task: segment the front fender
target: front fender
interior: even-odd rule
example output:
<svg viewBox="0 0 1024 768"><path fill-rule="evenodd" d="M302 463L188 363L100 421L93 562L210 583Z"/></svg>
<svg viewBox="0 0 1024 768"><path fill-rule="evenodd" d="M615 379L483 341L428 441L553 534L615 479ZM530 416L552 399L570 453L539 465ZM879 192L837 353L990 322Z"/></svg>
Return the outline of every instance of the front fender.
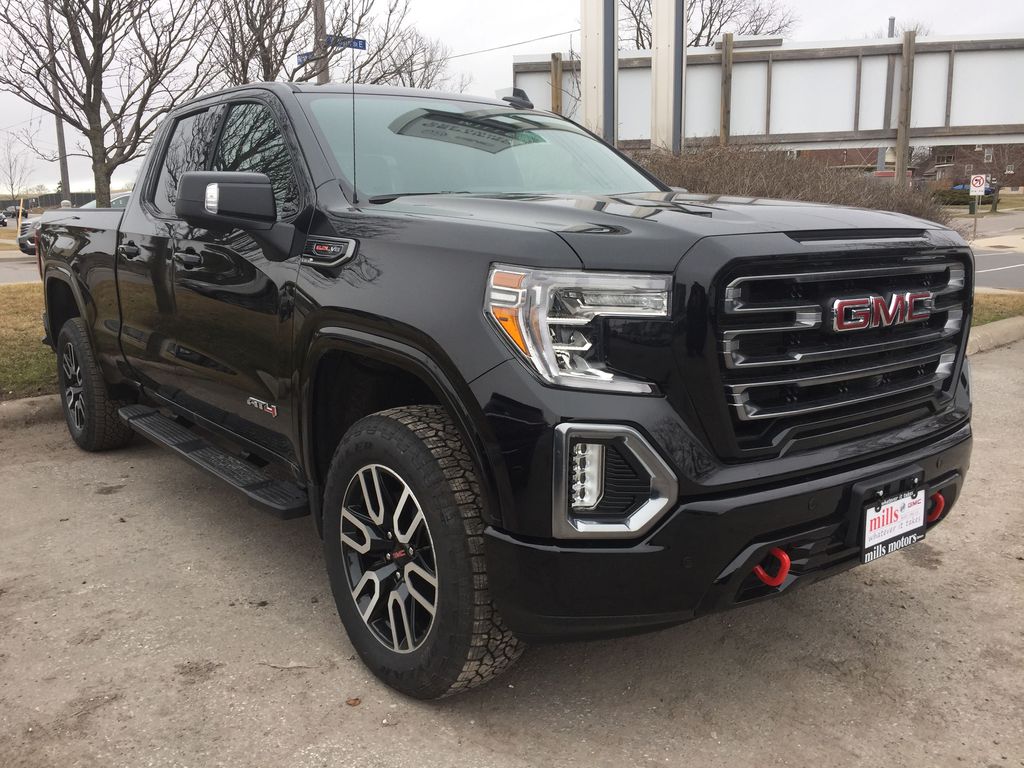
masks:
<svg viewBox="0 0 1024 768"><path fill-rule="evenodd" d="M488 502L483 511L484 520L491 525L500 525L504 510L512 508L512 490L497 441L469 385L452 365L437 360L425 350L407 341L342 326L327 324L317 329L312 335L312 341L305 359L300 367L300 395L302 403L298 428L303 460L310 486L318 486L314 468L313 419L313 389L317 368L325 354L334 351L341 351L395 366L417 377L429 387L439 402L452 416L481 474L482 489Z"/></svg>

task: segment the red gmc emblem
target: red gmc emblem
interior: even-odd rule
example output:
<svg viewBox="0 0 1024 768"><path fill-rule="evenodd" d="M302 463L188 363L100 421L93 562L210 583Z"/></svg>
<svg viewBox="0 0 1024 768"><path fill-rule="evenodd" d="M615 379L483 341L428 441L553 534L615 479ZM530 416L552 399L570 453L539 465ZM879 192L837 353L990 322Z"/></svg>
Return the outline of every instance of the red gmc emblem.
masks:
<svg viewBox="0 0 1024 768"><path fill-rule="evenodd" d="M862 330L871 328L886 327L927 320L932 312L933 294L929 291L918 292L895 293L887 296L876 295L864 297L833 299L832 306L833 330L839 332Z"/></svg>

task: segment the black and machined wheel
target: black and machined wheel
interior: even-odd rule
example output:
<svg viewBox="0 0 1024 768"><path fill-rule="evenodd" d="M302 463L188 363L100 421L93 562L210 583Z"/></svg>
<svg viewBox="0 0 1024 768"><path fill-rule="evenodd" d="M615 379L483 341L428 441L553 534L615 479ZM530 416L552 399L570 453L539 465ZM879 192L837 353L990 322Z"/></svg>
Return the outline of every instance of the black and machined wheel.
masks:
<svg viewBox="0 0 1024 768"><path fill-rule="evenodd" d="M76 444L88 451L108 450L126 445L132 438L132 430L118 417L118 409L128 403L109 397L103 376L92 351L84 322L81 318L72 318L65 323L58 335L56 348L58 380L62 405L68 429Z"/></svg>
<svg viewBox="0 0 1024 768"><path fill-rule="evenodd" d="M330 582L341 619L362 661L383 681L399 691L418 698L431 699L463 691L486 682L513 664L524 645L505 627L489 596L483 547L482 497L474 465L454 425L443 409L435 406L406 406L381 412L358 421L345 435L332 458L324 497L324 548Z"/></svg>

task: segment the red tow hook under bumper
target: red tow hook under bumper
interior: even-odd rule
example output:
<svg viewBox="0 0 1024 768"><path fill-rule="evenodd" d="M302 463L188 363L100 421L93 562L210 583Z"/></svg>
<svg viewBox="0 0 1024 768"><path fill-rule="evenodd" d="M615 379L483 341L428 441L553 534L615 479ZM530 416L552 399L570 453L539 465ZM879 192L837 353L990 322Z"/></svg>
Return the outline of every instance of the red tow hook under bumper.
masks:
<svg viewBox="0 0 1024 768"><path fill-rule="evenodd" d="M778 562L778 569L774 577L769 575L762 565L758 564L753 570L754 575L763 583L767 586L774 588L780 586L785 580L789 573L791 565L790 557L784 550L778 547L774 547L769 551L769 555L775 558Z"/></svg>
<svg viewBox="0 0 1024 768"><path fill-rule="evenodd" d="M929 524L936 522L942 515L945 509L946 504L945 499L941 492L936 492L929 498L933 503L932 509L927 513L926 522Z"/></svg>

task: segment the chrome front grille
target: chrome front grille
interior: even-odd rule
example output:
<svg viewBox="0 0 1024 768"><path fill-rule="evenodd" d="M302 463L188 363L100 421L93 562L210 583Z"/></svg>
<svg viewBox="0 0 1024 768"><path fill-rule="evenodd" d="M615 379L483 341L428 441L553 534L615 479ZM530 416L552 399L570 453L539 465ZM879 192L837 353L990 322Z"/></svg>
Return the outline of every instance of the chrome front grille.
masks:
<svg viewBox="0 0 1024 768"><path fill-rule="evenodd" d="M876 417L881 412L910 411L943 396L954 374L964 335L968 304L968 260L954 251L932 252L928 254L863 254L860 260L837 256L746 265L727 274L718 316L718 338L724 394L740 447L765 447L777 443L783 433L811 429L826 421L830 429ZM832 302L842 297L881 297L906 292L927 292L932 297L921 302L930 312L926 320L840 332L833 328Z"/></svg>

